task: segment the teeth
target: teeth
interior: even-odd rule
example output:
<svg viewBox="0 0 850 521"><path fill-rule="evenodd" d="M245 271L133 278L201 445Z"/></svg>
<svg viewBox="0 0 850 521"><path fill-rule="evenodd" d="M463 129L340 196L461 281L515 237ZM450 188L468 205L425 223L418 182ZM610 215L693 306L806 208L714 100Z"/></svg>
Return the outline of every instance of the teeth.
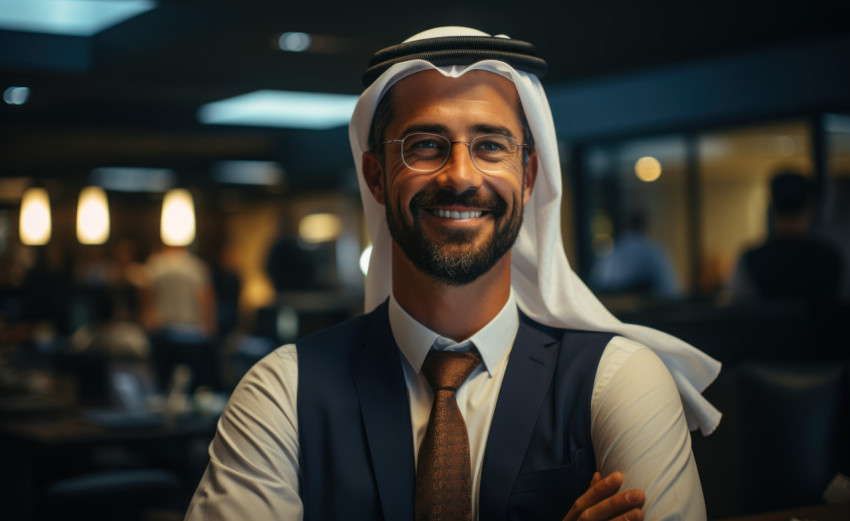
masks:
<svg viewBox="0 0 850 521"><path fill-rule="evenodd" d="M441 210L438 209L433 212L436 216L443 218L462 219L474 218L482 216L484 212L480 211L472 211L464 212Z"/></svg>

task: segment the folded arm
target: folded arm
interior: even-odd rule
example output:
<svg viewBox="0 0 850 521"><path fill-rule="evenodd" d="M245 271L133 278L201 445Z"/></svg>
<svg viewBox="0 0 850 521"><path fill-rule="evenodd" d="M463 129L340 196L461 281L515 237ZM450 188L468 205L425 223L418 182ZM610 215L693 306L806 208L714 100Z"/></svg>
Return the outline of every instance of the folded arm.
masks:
<svg viewBox="0 0 850 521"><path fill-rule="evenodd" d="M620 337L614 337L606 350L598 369L592 402L592 436L598 469L604 476L617 471L623 474L622 490L638 489L645 494L644 517L647 521L675 520L704 521L706 517L705 506L700 482L691 447L691 440L677 388L668 369L652 351L639 343Z"/></svg>
<svg viewBox="0 0 850 521"><path fill-rule="evenodd" d="M269 355L253 367L234 391L219 422L216 435L210 446L210 461L192 500L186 516L186 521L249 519L253 521L300 520L304 516L299 492L300 474L296 401L297 379L297 362L294 346L284 346Z"/></svg>

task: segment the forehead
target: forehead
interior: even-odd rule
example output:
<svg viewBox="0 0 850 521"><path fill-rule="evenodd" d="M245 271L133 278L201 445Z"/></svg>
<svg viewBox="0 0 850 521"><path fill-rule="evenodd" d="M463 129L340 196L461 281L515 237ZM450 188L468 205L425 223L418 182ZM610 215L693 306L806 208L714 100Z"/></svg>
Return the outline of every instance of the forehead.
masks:
<svg viewBox="0 0 850 521"><path fill-rule="evenodd" d="M424 124L440 124L448 127L466 125L490 125L507 127L514 132L521 132L521 125L518 111L519 99L515 86L511 81L495 73L482 70L470 71L457 78L448 77L435 70L427 70L409 76L396 83L392 89L394 117L390 123L391 128L403 127L407 125Z"/></svg>

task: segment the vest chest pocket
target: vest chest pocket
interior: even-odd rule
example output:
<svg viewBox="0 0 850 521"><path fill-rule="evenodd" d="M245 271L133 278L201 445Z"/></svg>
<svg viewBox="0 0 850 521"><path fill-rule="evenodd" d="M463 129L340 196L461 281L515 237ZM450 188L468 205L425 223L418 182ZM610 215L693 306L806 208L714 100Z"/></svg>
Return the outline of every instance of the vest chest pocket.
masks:
<svg viewBox="0 0 850 521"><path fill-rule="evenodd" d="M560 521L578 497L587 490L594 471L592 454L582 449L577 452L572 462L563 466L520 473L515 483L509 504L509 519L536 520L550 520Z"/></svg>

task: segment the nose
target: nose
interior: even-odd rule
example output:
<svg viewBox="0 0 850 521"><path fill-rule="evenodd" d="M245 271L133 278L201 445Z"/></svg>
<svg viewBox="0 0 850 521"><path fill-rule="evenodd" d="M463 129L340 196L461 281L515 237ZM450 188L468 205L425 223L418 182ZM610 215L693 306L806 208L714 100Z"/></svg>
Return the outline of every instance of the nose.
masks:
<svg viewBox="0 0 850 521"><path fill-rule="evenodd" d="M445 165L437 173L436 182L441 189L449 190L458 193L462 193L470 189L476 189L482 186L483 179L482 172L474 165L469 149L469 144L462 141L453 142L449 158Z"/></svg>

